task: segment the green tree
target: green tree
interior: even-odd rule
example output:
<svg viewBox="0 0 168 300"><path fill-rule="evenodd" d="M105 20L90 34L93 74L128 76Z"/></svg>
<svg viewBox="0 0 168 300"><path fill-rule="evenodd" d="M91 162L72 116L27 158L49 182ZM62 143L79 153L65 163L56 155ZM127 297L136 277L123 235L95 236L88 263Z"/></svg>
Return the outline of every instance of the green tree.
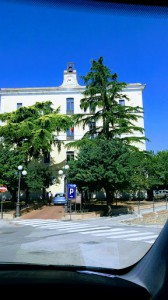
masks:
<svg viewBox="0 0 168 300"><path fill-rule="evenodd" d="M153 190L164 189L168 189L168 151L166 150L162 151L158 151L156 154L152 151L148 152L147 160L146 160L148 176L148 199L151 200L153 199Z"/></svg>
<svg viewBox="0 0 168 300"><path fill-rule="evenodd" d="M144 200L144 192L147 191L148 187L149 187L148 172L147 166L148 152L144 151L132 151L130 156L129 157L129 166L132 171L131 170L130 186L129 188L132 193L136 196L134 197L142 198L142 196Z"/></svg>
<svg viewBox="0 0 168 300"><path fill-rule="evenodd" d="M27 175L25 180L26 180L28 191L30 190L33 192L40 192L40 196L42 200L45 200L46 194L46 188L47 188L54 183L56 179L53 177L53 173L52 166L51 166L47 164L43 163L43 157L38 158L40 159L32 159L29 163L27 167ZM26 198L29 199L29 197Z"/></svg>
<svg viewBox="0 0 168 300"><path fill-rule="evenodd" d="M134 150L132 150L120 140L113 140L101 139L97 138L93 141L91 141L79 149L78 155L75 160L69 163L70 167L68 173L68 181L77 184L78 189L81 191L84 189L91 191L99 191L103 188L106 194L107 205L110 213L110 208L114 198L114 193L117 191L122 191L126 190L131 189L131 181L132 175L134 171L130 164L130 158Z"/></svg>
<svg viewBox="0 0 168 300"><path fill-rule="evenodd" d="M0 144L0 184L7 186L8 191L11 193L13 201L14 200L16 200L16 194L18 183L18 172L17 174L18 168L17 170L18 165L22 165L25 167L23 164L24 160L25 162L25 157L22 152L15 150L15 151L11 148L4 146L2 142Z"/></svg>
<svg viewBox="0 0 168 300"><path fill-rule="evenodd" d="M43 155L49 155L53 146L57 146L60 151L61 147L61 143L57 138L58 132L67 130L73 123L72 118L64 115L58 114L58 109L53 109L51 100L44 102L37 102L33 105L28 107L21 107L17 110L9 113L0 114L0 120L4 123L0 128L0 133L1 143L0 147L1 155L1 160L3 157L3 164L0 176L2 183L5 183L13 194L16 193L17 185L16 183L17 179L17 174L14 175L14 171L17 171L17 166L20 164L28 168L28 166L33 159L39 161ZM41 176L39 183L41 182L41 188L48 187L49 182L51 182L50 178L47 179L44 175L44 170L51 178L49 170L43 167L43 180ZM34 187L32 187L32 175L28 174L24 182L27 183L27 190ZM34 185L39 185L34 180Z"/></svg>
<svg viewBox="0 0 168 300"><path fill-rule="evenodd" d="M143 118L143 108L135 105L134 107L126 105L123 106L118 103L118 100L121 99L129 101L127 95L123 94L123 90L128 85L124 82L118 82L118 77L116 73L111 74L110 69L103 64L103 57L100 57L97 61L93 60L90 70L86 76L81 76L86 86L85 90L83 93L84 96L81 100L80 107L84 110L84 114L79 114L74 116L76 124L82 124L84 129L88 124L89 129L80 141L69 143L74 145L79 146L86 142L88 138L92 138L94 136L103 137L109 140L114 139L122 139L126 143L131 145L134 141L139 143L147 139L144 135L144 129L136 124L139 118ZM95 126L89 126L94 123L95 121Z"/></svg>
<svg viewBox="0 0 168 300"><path fill-rule="evenodd" d="M157 189L168 189L168 150L163 150L165 151L158 151L156 155L157 165L157 176L158 180Z"/></svg>
<svg viewBox="0 0 168 300"><path fill-rule="evenodd" d="M52 146L58 145L59 150L61 146L61 142L57 138L57 134L61 131L65 131L72 126L73 122L71 117L64 115L58 114L59 108L55 110L53 109L51 100L44 102L37 102L33 105L28 107L21 107L15 111L8 113L0 114L0 120L5 124L2 126L0 126L0 137L5 145L9 145L13 148L21 150L25 155L28 162L31 157L37 158L42 154L47 154L52 150Z"/></svg>
<svg viewBox="0 0 168 300"><path fill-rule="evenodd" d="M106 192L107 203L109 207L115 191L133 188L137 185L138 181L134 183L134 187L130 184L130 178L135 174L128 162L130 159L130 151L139 151L139 143L143 142L147 139L144 134L144 128L137 126L139 118L143 118L143 108L138 106L120 105L118 100L122 99L130 102L129 98L123 92L127 85L125 82L119 82L118 77L116 73L111 74L110 69L104 65L102 56L97 61L93 60L90 70L86 75L82 77L86 86L85 90L83 93L84 96L81 100L80 106L84 113L75 115L74 118L76 126L82 124L84 129L89 128L81 140L68 143L66 147L76 146L79 150L79 154L76 158L77 162L73 162L76 170L70 178L78 183L79 188L85 187L91 191L103 188ZM85 162L83 167L83 161L85 157ZM143 179L141 185L144 184Z"/></svg>

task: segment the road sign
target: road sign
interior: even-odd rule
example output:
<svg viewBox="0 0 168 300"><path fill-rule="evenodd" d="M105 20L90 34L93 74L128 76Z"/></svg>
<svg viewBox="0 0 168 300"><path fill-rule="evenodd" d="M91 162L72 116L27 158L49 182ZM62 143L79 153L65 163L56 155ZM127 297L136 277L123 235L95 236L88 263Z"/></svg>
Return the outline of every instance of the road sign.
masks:
<svg viewBox="0 0 168 300"><path fill-rule="evenodd" d="M6 186L0 186L0 192L6 192L7 190Z"/></svg>
<svg viewBox="0 0 168 300"><path fill-rule="evenodd" d="M69 184L67 185L68 189L68 199L70 199L71 200L76 198L76 185L74 184Z"/></svg>

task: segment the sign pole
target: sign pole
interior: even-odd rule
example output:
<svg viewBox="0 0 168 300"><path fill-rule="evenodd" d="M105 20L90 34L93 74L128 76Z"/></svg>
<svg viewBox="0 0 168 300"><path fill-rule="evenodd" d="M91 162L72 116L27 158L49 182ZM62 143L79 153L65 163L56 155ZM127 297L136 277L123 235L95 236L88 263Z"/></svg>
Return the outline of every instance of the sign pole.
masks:
<svg viewBox="0 0 168 300"><path fill-rule="evenodd" d="M0 186L1 200L1 219L3 219L3 202L2 193L3 193L7 191L7 187L5 186Z"/></svg>
<svg viewBox="0 0 168 300"><path fill-rule="evenodd" d="M71 219L71 201L76 198L76 185L74 184L69 184L67 185L68 189L68 198L70 202L70 221Z"/></svg>
<svg viewBox="0 0 168 300"><path fill-rule="evenodd" d="M70 221L71 219L71 199L70 201Z"/></svg>
<svg viewBox="0 0 168 300"><path fill-rule="evenodd" d="M2 192L1 195L1 219L3 219L3 205Z"/></svg>

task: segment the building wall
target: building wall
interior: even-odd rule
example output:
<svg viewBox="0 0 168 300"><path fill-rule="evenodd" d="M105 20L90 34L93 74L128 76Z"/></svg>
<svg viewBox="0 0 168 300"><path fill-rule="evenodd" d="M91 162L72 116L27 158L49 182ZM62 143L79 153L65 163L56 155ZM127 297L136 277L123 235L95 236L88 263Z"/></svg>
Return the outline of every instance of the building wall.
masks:
<svg viewBox="0 0 168 300"><path fill-rule="evenodd" d="M37 102L48 101L52 101L54 110L60 106L60 114L66 114L66 98L74 98L74 114L83 113L83 110L80 109L80 100L83 96L82 94L85 88L85 86L78 85L76 69L75 71L68 63L67 69L64 71L63 78L63 82L61 86L55 87L29 88L0 88L0 113L11 112L17 109L18 105L26 106L30 106ZM143 99L142 95L145 85L140 83L132 83L127 85L127 88L123 89L123 93L127 95L130 100L129 102L125 102L126 105L135 106L139 106L143 108ZM51 155L53 157L55 164L61 163L66 160L66 155L67 149L63 145L60 153L58 153L57 148L53 148ZM74 140L80 139L88 129L83 130L82 126L74 127ZM63 177L60 184L54 185L50 188L53 194L60 191L64 188ZM58 138L66 143L67 143L66 136L65 132L60 133ZM144 121L143 117L139 119L137 125L144 128ZM142 150L147 149L144 141L143 143L137 146ZM69 149L73 151L76 153L75 149Z"/></svg>

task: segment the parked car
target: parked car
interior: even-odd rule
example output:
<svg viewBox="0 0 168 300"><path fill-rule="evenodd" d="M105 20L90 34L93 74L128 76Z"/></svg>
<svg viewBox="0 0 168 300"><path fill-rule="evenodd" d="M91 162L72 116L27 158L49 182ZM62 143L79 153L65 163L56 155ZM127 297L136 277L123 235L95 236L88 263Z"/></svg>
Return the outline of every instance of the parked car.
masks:
<svg viewBox="0 0 168 300"><path fill-rule="evenodd" d="M164 198L168 197L168 190L157 190L159 191L154 191L154 198L157 199L166 199Z"/></svg>
<svg viewBox="0 0 168 300"><path fill-rule="evenodd" d="M53 204L56 205L65 205L66 203L66 197L65 193L59 192L60 193L56 193L53 200Z"/></svg>

